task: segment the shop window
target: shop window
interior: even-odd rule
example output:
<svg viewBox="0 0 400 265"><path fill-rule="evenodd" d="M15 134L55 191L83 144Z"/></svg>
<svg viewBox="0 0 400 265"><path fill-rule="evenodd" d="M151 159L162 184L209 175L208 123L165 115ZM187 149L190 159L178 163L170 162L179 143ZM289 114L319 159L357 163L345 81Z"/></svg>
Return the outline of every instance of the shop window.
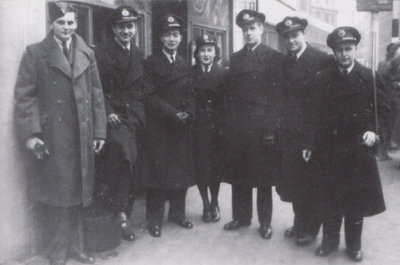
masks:
<svg viewBox="0 0 400 265"><path fill-rule="evenodd" d="M194 25L192 29L192 40L193 40L191 52L192 63L194 64L195 61L193 57L193 53L195 48L195 41L198 37L203 35L206 34L212 36L214 36L217 41L217 44L221 51L221 58L220 63L225 66L228 62L228 52L226 38L226 31L203 27L195 25Z"/></svg>

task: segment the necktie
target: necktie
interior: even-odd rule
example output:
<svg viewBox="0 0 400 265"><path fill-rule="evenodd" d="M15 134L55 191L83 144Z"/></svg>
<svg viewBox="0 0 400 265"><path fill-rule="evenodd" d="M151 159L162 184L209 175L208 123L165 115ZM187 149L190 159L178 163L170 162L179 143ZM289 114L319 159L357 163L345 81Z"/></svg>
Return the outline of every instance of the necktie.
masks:
<svg viewBox="0 0 400 265"><path fill-rule="evenodd" d="M345 69L342 71L343 75L343 76L347 76L348 75L348 71L349 70Z"/></svg>
<svg viewBox="0 0 400 265"><path fill-rule="evenodd" d="M125 54L129 55L130 54L130 50L126 47L124 49Z"/></svg>
<svg viewBox="0 0 400 265"><path fill-rule="evenodd" d="M63 53L66 57L68 61L69 59L69 51L66 44L66 41L62 41L62 45Z"/></svg>
<svg viewBox="0 0 400 265"><path fill-rule="evenodd" d="M170 60L172 65L175 65L175 60L173 56L174 55L170 55Z"/></svg>
<svg viewBox="0 0 400 265"><path fill-rule="evenodd" d="M205 72L208 73L209 73L210 69L209 70L210 66L208 65L206 65L205 68Z"/></svg>

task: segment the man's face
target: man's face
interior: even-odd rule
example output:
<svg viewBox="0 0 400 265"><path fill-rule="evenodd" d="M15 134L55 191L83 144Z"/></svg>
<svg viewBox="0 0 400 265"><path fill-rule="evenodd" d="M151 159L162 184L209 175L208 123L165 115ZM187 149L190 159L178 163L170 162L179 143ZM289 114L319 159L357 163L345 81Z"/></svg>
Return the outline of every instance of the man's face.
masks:
<svg viewBox="0 0 400 265"><path fill-rule="evenodd" d="M182 36L179 30L177 29L172 29L162 34L160 38L163 44L164 49L171 53L175 52L178 48L182 40Z"/></svg>
<svg viewBox="0 0 400 265"><path fill-rule="evenodd" d="M335 58L337 62L340 67L347 68L352 65L354 61L356 56L357 46L356 44L349 42L343 42L345 43L340 43L335 46L333 50Z"/></svg>
<svg viewBox="0 0 400 265"><path fill-rule="evenodd" d="M67 41L67 40L71 39L72 36L77 28L77 23L76 16L74 12L66 12L65 15L54 20L51 26L53 30L55 37L63 41Z"/></svg>
<svg viewBox="0 0 400 265"><path fill-rule="evenodd" d="M288 50L292 53L297 53L304 47L306 42L304 33L300 30L295 30L297 31L292 31L287 33L283 36L284 40L284 42Z"/></svg>
<svg viewBox="0 0 400 265"><path fill-rule="evenodd" d="M243 27L242 30L244 39L247 44L253 45L257 44L261 42L262 34L264 29L262 24L258 22L254 22L254 23Z"/></svg>
<svg viewBox="0 0 400 265"><path fill-rule="evenodd" d="M200 47L198 55L200 60L200 63L204 65L210 65L212 62L213 64L214 59L216 56L216 51L215 46L211 45L204 45Z"/></svg>
<svg viewBox="0 0 400 265"><path fill-rule="evenodd" d="M134 37L136 33L136 27L134 22L132 21L130 22L126 22L118 23L112 26L112 30L114 34L117 39L121 44L126 45L131 42Z"/></svg>

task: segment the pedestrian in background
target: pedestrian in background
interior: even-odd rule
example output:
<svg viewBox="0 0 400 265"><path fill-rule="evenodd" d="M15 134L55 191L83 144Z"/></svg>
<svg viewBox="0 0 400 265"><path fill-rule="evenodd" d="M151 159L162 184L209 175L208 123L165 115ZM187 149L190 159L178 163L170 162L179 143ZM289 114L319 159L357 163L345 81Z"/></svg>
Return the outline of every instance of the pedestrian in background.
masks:
<svg viewBox="0 0 400 265"><path fill-rule="evenodd" d="M192 69L193 89L195 94L196 104L195 119L193 128L194 142L195 168L195 175L197 184L203 203L203 212L202 219L206 222L217 222L220 218L220 210L218 202L218 197L221 178L221 168L223 152L222 140L223 118L223 88L225 84L226 70L218 64L220 57L220 50L213 35L204 35L197 38L196 43L196 49L194 53L196 64ZM210 190L211 197L211 201L209 200L208 189Z"/></svg>
<svg viewBox="0 0 400 265"><path fill-rule="evenodd" d="M392 63L393 59L399 54L400 42L392 42L387 47L386 58L379 63L377 71L385 87L391 107L392 114L390 119L387 121L389 122L383 129L379 144L378 149L377 155L379 160L388 160L392 158L387 154L388 149L394 150L398 149L397 144L392 137L395 126L398 127L396 123L396 119L398 111L398 106L400 102L400 95L396 88L396 84L392 82L394 76L393 76Z"/></svg>
<svg viewBox="0 0 400 265"><path fill-rule="evenodd" d="M390 86L390 94L389 94L393 108L392 114L392 123L393 125L391 133L392 133L391 137L391 141L388 149L392 149L396 150L399 149L400 137L400 117L399 113L400 103L400 43L396 43L392 50L396 49L394 55L390 62L390 70L389 75L390 83L389 88Z"/></svg>
<svg viewBox="0 0 400 265"><path fill-rule="evenodd" d="M135 46L134 39L136 31L137 12L130 6L120 6L111 13L108 23L113 33L112 38L107 39L96 47L96 56L104 91L106 111L108 123L108 140L104 151L97 161L97 182L105 186L101 195L107 208L111 209L121 219L122 236L125 240L132 241L135 237L129 222L132 212L136 180L135 169L138 151L138 137L144 126L145 120L144 107L145 89L143 53Z"/></svg>
<svg viewBox="0 0 400 265"><path fill-rule="evenodd" d="M337 249L339 245L341 223L344 217L346 253L354 261L361 261L363 257L361 247L361 237L364 217L379 214L385 210L385 206L381 184L373 147L377 138L377 133L375 125L373 76L371 70L363 66L355 60L358 44L361 38L359 31L352 27L339 27L327 36L327 44L333 50L336 64L320 72L315 85L320 95L318 99L319 109L318 140L314 157L321 156L319 160L324 161L325 174L320 175L320 180L317 184L320 190L321 212L323 219L323 236L322 243L316 251L316 256L326 256ZM380 120L387 118L390 110L383 93L382 84L378 76L377 81L378 107Z"/></svg>
<svg viewBox="0 0 400 265"><path fill-rule="evenodd" d="M307 20L297 17L286 17L276 25L276 30L283 40L288 52L283 61L284 83L284 94L282 120L279 147L282 152L281 169L281 176L278 180L276 189L282 200L292 202L294 215L294 221L293 226L285 231L285 236L296 238L296 244L303 246L311 243L317 237L321 222L316 209L317 203L314 181L324 172L318 172L312 156L312 138L310 125L314 122L309 120L312 116L310 112L315 106L313 99L315 93L311 85L319 71L327 67L333 59L326 54L313 47L306 42L305 30L308 24Z"/></svg>
<svg viewBox="0 0 400 265"><path fill-rule="evenodd" d="M225 225L224 229L229 231L236 230L241 227L250 225L252 216L252 189L257 187L257 209L260 226L260 236L265 239L270 239L272 235L271 221L272 215L272 187L279 176L279 166L280 158L277 146L279 127L279 116L281 85L281 55L276 51L262 43L262 36L264 29L265 14L251 10L243 10L236 16L236 23L242 30L246 45L239 51L231 55L230 62L230 67L225 98L226 103L224 136L227 148L225 158L226 175L225 180L232 185L232 212L233 220Z"/></svg>
<svg viewBox="0 0 400 265"><path fill-rule="evenodd" d="M166 199L170 201L168 220L175 223L184 228L191 229L194 225L186 218L185 211L186 190L195 184L194 177L194 168L192 122L194 118L195 104L190 74L190 65L178 53L178 48L182 40L183 28L183 19L171 14L161 18L159 23L160 39L163 45L161 50L149 57L145 63L145 70L153 89L146 102L146 140L145 149L146 161L145 172L142 178L142 184L146 189L146 212L149 234L154 237L160 237Z"/></svg>
<svg viewBox="0 0 400 265"><path fill-rule="evenodd" d="M83 208L92 202L94 183L94 154L100 152L104 144L106 135L106 119L103 94L94 53L75 32L77 28L77 12L71 4L60 2L48 2L50 26L51 30L43 41L28 46L22 58L15 90L15 110L16 130L18 137L35 158L32 164L33 169L29 171L29 186L31 198L45 209L49 223L48 229L54 227L54 233L50 236L47 254L51 265L65 265L68 257L72 257L83 263L94 263L96 258L85 252L82 214Z"/></svg>

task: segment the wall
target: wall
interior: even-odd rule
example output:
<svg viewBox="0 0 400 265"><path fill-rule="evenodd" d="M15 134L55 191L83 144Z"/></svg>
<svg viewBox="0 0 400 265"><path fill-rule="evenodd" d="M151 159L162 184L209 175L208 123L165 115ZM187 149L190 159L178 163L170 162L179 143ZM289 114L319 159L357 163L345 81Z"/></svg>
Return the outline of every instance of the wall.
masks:
<svg viewBox="0 0 400 265"><path fill-rule="evenodd" d="M33 225L31 219L31 209L30 204L25 195L24 165L14 136L13 127L13 96L15 83L20 60L26 45L39 41L44 38L46 29L45 12L45 0L39 0L31 1L27 0L2 0L0 3L0 50L1 54L0 67L0 78L1 82L0 97L0 173L1 177L0 186L0 262L20 256L28 254L32 249L32 242L34 233Z"/></svg>

